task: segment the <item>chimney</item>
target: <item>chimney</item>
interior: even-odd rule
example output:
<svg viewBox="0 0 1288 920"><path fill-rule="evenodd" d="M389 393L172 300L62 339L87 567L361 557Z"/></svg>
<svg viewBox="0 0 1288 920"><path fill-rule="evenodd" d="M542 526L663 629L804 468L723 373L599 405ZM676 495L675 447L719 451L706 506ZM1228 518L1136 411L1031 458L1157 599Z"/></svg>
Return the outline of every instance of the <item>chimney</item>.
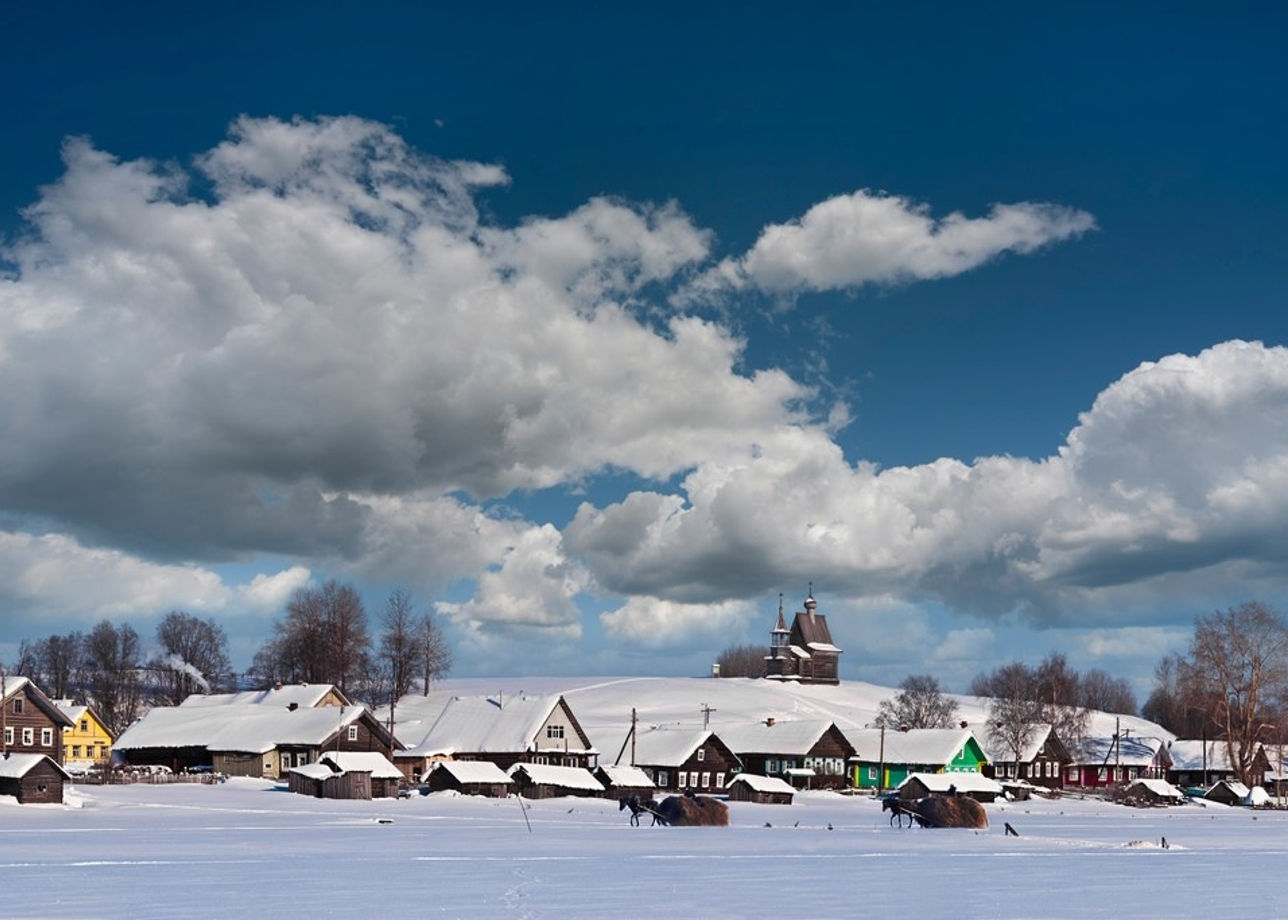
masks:
<svg viewBox="0 0 1288 920"><path fill-rule="evenodd" d="M775 717L769 717L765 719L765 723L767 727L772 727L775 723Z"/></svg>
<svg viewBox="0 0 1288 920"><path fill-rule="evenodd" d="M292 701L288 706L288 711L296 711L299 707L299 703Z"/></svg>
<svg viewBox="0 0 1288 920"><path fill-rule="evenodd" d="M960 728L964 729L968 728L968 722L964 720L963 720L959 722Z"/></svg>

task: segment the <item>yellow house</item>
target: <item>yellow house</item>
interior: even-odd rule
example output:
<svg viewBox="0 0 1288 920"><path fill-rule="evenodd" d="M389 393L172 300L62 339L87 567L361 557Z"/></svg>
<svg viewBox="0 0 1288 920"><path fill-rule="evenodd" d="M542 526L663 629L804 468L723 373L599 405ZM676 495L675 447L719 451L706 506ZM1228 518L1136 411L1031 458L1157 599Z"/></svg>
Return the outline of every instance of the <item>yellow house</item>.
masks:
<svg viewBox="0 0 1288 920"><path fill-rule="evenodd" d="M70 700L59 700L55 702L59 710L71 720L73 725L63 731L64 764L87 763L104 763L110 760L114 736L103 723L100 717L88 706L75 704Z"/></svg>

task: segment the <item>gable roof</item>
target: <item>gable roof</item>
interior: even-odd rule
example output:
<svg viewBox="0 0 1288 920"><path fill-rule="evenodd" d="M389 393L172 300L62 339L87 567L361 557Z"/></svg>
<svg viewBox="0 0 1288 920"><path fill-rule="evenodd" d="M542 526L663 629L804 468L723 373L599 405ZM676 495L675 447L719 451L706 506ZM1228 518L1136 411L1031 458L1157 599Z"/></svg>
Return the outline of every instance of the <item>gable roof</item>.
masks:
<svg viewBox="0 0 1288 920"><path fill-rule="evenodd" d="M293 704L299 707L318 707L329 694L335 694L346 706L354 704L332 683L301 683L277 686L271 688L216 694L191 694L180 703L180 707L195 707L255 705L276 706L288 708Z"/></svg>
<svg viewBox="0 0 1288 920"><path fill-rule="evenodd" d="M1181 740L1177 739L1168 745L1168 752L1173 770L1192 772L1205 769L1216 772L1233 772L1229 757L1230 750L1225 740ZM1264 750L1264 746L1257 744L1257 749ZM1239 750L1238 742L1235 742L1235 751Z"/></svg>
<svg viewBox="0 0 1288 920"><path fill-rule="evenodd" d="M1120 736L1116 745L1113 736L1088 738L1076 749L1070 751L1074 764L1085 766L1122 766L1149 767L1158 756L1165 763L1171 763L1166 747L1162 739L1139 736Z"/></svg>
<svg viewBox="0 0 1288 920"><path fill-rule="evenodd" d="M1065 757L1073 757L1056 734L1054 726L1049 723L1029 723L1035 725L1035 732L1020 752L1019 763L1029 763L1038 758L1049 738ZM991 763L1013 763L1014 754L1009 744L994 733L987 733L985 751Z"/></svg>
<svg viewBox="0 0 1288 920"><path fill-rule="evenodd" d="M1157 797L1180 799L1184 798L1184 794L1172 784L1163 779L1151 778L1139 778L1128 784L1127 791L1137 787L1146 789Z"/></svg>
<svg viewBox="0 0 1288 920"><path fill-rule="evenodd" d="M403 756L453 756L464 753L517 754L534 752L598 754L580 728L561 694L535 697L518 696L499 699L483 696L462 696L452 697L419 743L410 748ZM577 737L564 738L557 742L538 737L541 729L560 705L565 709Z"/></svg>
<svg viewBox="0 0 1288 920"><path fill-rule="evenodd" d="M374 779L404 779L403 773L380 752L370 751L329 751L320 755L318 763L333 764L342 772L370 772Z"/></svg>
<svg viewBox="0 0 1288 920"><path fill-rule="evenodd" d="M727 748L726 744L712 730L655 728L645 732L637 733L635 745L635 760L637 764L662 767L679 767L690 759L699 748L712 738Z"/></svg>
<svg viewBox="0 0 1288 920"><path fill-rule="evenodd" d="M508 775L512 778L522 771L532 782L539 785L551 785L565 788L589 790L597 792L604 792L604 786L590 771L583 768L558 766L545 764L518 763L509 768Z"/></svg>
<svg viewBox="0 0 1288 920"><path fill-rule="evenodd" d="M7 757L0 757L0 778L13 779L20 779L44 761L48 761L67 779L71 778L64 768L49 756L41 753L18 753L10 752Z"/></svg>
<svg viewBox="0 0 1288 920"><path fill-rule="evenodd" d="M282 745L318 746L332 737L342 728L361 720L365 714L382 739L388 736L363 706L300 708L295 710L255 704L228 705L214 707L155 707L122 733L115 743L116 750L199 747L212 751L263 753Z"/></svg>
<svg viewBox="0 0 1288 920"><path fill-rule="evenodd" d="M426 777L438 770L443 770L461 783L494 783L512 785L511 777L491 761L439 761L427 772Z"/></svg>
<svg viewBox="0 0 1288 920"><path fill-rule="evenodd" d="M806 612L797 612L794 617L791 632L792 644L802 646L811 651L841 652L842 650L834 645L825 616L815 612L817 603L811 594L805 601Z"/></svg>
<svg viewBox="0 0 1288 920"><path fill-rule="evenodd" d="M115 734L106 725L104 721L92 707L84 704L77 704L70 700L55 700L54 703L59 710L71 720L73 729L83 717L88 716L94 720L98 728L108 735L109 739L115 739Z"/></svg>
<svg viewBox="0 0 1288 920"><path fill-rule="evenodd" d="M74 724L67 715L60 710L52 699L47 696L36 684L26 677L6 677L5 685L4 702L21 693L57 725L64 727L70 727Z"/></svg>
<svg viewBox="0 0 1288 920"><path fill-rule="evenodd" d="M826 720L773 720L772 725L765 722L722 724L718 726L719 737L734 752L739 755L752 753L794 756L803 756L811 750L836 723ZM844 745L852 749L852 745L844 734L840 733Z"/></svg>
<svg viewBox="0 0 1288 920"><path fill-rule="evenodd" d="M1001 784L977 772L928 773L916 772L908 775L900 784L899 789L914 779L918 781L929 791L935 793L947 793L954 788L961 793L991 793L999 796L1004 791Z"/></svg>
<svg viewBox="0 0 1288 920"><path fill-rule="evenodd" d="M616 764L618 765L601 765L595 770L596 774L601 773L611 787L637 787L654 788L655 784L650 776L643 770L636 766Z"/></svg>
<svg viewBox="0 0 1288 920"><path fill-rule="evenodd" d="M782 779L775 777L769 777L752 774L740 773L728 783L727 788L739 783L744 784L754 791L762 793L773 793L794 795L797 790Z"/></svg>
<svg viewBox="0 0 1288 920"><path fill-rule="evenodd" d="M882 758L882 733L880 729L860 729L848 730L844 733L856 750L855 756L863 762L877 762L882 759L888 764L945 765L953 761L966 746L973 743L987 759L970 729L911 729L907 731L884 731L884 757Z"/></svg>

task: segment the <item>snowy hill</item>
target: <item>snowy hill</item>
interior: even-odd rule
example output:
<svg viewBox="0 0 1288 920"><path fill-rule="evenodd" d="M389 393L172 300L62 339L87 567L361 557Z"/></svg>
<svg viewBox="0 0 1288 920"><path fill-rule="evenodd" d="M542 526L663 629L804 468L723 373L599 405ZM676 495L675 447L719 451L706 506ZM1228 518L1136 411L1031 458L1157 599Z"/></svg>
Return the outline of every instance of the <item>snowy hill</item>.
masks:
<svg viewBox="0 0 1288 920"><path fill-rule="evenodd" d="M843 729L868 727L875 721L881 701L897 694L897 689L849 680L837 686L805 685L757 679L721 678L631 677L625 678L529 677L525 678L477 678L448 680L436 685L428 696L409 695L398 702L395 712L398 738L410 745L419 742L451 696L482 696L498 697L563 695L600 754L601 763L613 763L627 736L634 707L642 730L654 726L703 728L705 707L710 728L766 721L830 720ZM1156 724L1137 717L1094 713L1088 729L1091 736L1109 736L1115 731L1116 719L1135 736L1171 739L1175 736ZM979 738L986 720L988 700L976 697L952 695L959 705L958 717L968 722ZM377 712L382 721L388 718L387 707Z"/></svg>

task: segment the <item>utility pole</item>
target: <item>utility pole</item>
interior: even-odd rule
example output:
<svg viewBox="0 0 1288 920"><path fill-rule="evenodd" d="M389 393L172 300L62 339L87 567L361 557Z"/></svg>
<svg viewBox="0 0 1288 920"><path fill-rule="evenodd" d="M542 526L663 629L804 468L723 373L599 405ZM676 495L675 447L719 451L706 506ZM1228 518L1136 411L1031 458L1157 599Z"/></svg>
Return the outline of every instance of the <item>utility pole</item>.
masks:
<svg viewBox="0 0 1288 920"><path fill-rule="evenodd" d="M717 711L717 710L710 707L705 703L701 703L701 710L703 714L704 722L703 727L706 731L709 727L709 718L711 713Z"/></svg>
<svg viewBox="0 0 1288 920"><path fill-rule="evenodd" d="M884 793L884 781L885 777L884 772L885 765L884 754L885 726L883 723L880 727L879 768L877 794L880 795Z"/></svg>
<svg viewBox="0 0 1288 920"><path fill-rule="evenodd" d="M8 749L6 719L6 707L4 702L7 695L7 671L2 667L0 667L0 750L3 754L3 757L7 759L8 755Z"/></svg>

